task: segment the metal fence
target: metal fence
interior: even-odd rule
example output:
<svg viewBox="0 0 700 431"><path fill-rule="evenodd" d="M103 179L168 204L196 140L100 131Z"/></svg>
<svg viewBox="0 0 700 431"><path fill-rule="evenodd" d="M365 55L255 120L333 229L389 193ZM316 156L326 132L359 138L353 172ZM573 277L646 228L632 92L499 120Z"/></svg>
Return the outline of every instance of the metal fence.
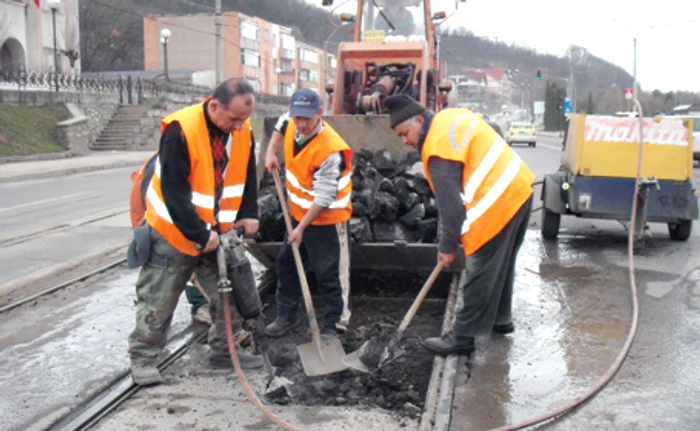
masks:
<svg viewBox="0 0 700 431"><path fill-rule="evenodd" d="M212 94L212 89L204 86L199 86L180 80L167 81L145 78L141 76L123 75L113 72L105 74L94 73L78 74L74 73L66 74L50 72L44 72L21 68L8 71L0 70L0 90L41 91L48 91L82 93L100 93L119 94L120 103L135 104L144 104L146 99L156 98L161 94L167 93L186 94L204 97ZM289 105L289 96L274 95L258 93L256 99L258 103Z"/></svg>
<svg viewBox="0 0 700 431"><path fill-rule="evenodd" d="M85 92L90 93L102 93L119 94L120 103L141 104L147 99L156 97L160 94L166 92L186 93L205 96L211 93L211 89L180 82L162 82L136 77L120 75L107 77L93 74L86 76L74 73L65 74L61 73L47 72L19 68L14 70L0 70L0 89L27 91Z"/></svg>

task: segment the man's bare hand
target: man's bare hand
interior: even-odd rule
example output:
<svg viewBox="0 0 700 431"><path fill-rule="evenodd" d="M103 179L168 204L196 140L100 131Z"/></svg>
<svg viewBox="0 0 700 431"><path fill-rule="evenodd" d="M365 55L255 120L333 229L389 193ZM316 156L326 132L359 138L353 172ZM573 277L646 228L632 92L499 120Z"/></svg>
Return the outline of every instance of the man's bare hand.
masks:
<svg viewBox="0 0 700 431"><path fill-rule="evenodd" d="M204 253L208 253L214 251L219 245L219 237L216 231L210 231L210 235L206 245L203 251Z"/></svg>
<svg viewBox="0 0 700 431"><path fill-rule="evenodd" d="M438 252L438 260L443 263L444 268L449 268L451 264L454 260L456 257L456 252L451 253L447 254L447 253Z"/></svg>
<svg viewBox="0 0 700 431"><path fill-rule="evenodd" d="M295 244L298 246L302 245L303 235L304 229L300 228L300 226L297 226L288 237L288 238L287 242L291 245Z"/></svg>
<svg viewBox="0 0 700 431"><path fill-rule="evenodd" d="M274 153L274 152L267 151L266 153L265 160L265 167L267 171L271 174L273 173L273 168L277 169L278 171L282 169L281 168L277 157Z"/></svg>
<svg viewBox="0 0 700 431"><path fill-rule="evenodd" d="M259 226L259 220L250 218L252 219L243 219L239 220L234 224L234 228L237 228L241 226L244 227L245 231L244 236L251 236L258 232Z"/></svg>

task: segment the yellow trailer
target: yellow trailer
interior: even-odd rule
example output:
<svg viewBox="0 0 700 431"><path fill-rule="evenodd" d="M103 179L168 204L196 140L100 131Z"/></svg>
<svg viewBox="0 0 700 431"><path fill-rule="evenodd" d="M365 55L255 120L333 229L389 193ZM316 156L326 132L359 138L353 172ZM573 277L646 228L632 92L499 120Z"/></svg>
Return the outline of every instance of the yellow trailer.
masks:
<svg viewBox="0 0 700 431"><path fill-rule="evenodd" d="M642 204L637 236L641 237L646 221L668 223L670 237L674 240L687 241L692 229L692 221L698 218L698 197L700 193L693 184L693 121L674 118L643 118L640 137L639 118L574 114L570 118L562 165L558 172L545 176L543 186L542 235L546 238L557 238L562 214L588 218L602 218L622 220L630 220L637 173L640 141L644 144L641 168L640 197Z"/></svg>

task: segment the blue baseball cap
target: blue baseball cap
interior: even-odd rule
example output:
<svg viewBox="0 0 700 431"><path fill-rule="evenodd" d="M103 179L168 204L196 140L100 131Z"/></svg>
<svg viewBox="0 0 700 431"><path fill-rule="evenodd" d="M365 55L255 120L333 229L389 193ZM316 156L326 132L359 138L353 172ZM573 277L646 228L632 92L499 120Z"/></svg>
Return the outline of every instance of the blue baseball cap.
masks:
<svg viewBox="0 0 700 431"><path fill-rule="evenodd" d="M292 118L297 116L310 118L316 116L320 108L320 100L318 94L309 89L299 89L291 96L290 105L290 109L289 113Z"/></svg>

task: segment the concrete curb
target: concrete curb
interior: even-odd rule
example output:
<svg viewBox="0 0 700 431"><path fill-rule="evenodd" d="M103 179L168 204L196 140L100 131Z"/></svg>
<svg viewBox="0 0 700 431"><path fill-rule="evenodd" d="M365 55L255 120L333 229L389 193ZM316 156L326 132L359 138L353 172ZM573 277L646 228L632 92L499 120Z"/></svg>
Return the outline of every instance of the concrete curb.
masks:
<svg viewBox="0 0 700 431"><path fill-rule="evenodd" d="M49 170L37 173L36 172L26 174L3 177L0 176L0 183L7 183L24 181L28 180L53 178L68 175L95 171L128 167L138 167L142 165L143 161L138 162L124 161L119 162L113 162L108 164L85 166L76 167L53 170Z"/></svg>

